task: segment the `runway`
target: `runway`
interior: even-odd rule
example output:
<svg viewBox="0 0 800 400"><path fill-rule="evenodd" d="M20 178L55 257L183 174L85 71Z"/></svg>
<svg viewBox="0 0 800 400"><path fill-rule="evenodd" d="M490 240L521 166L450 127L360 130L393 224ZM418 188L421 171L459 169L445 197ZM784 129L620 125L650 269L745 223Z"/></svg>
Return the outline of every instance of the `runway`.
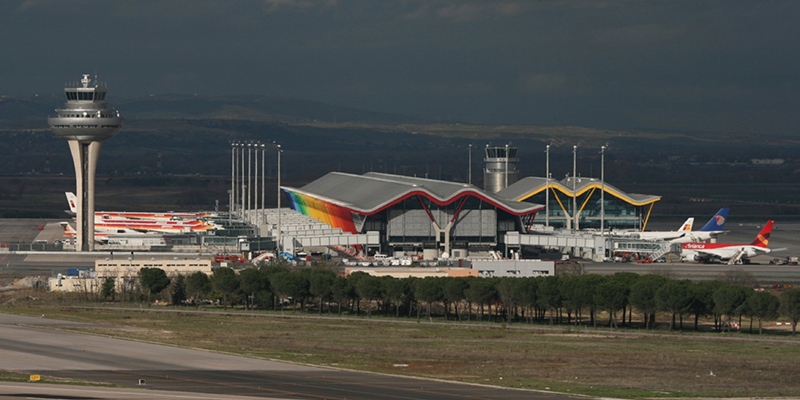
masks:
<svg viewBox="0 0 800 400"><path fill-rule="evenodd" d="M575 398L558 394L515 390L492 387L348 371L285 363L224 354L123 340L53 329L71 327L91 327L91 324L62 321L52 319L0 314L0 368L32 374L110 383L124 387L135 387L168 392L190 392L217 395L289 399L491 399L514 399L563 400ZM21 391L18 385L0 385L0 397ZM90 398L121 398L94 394Z"/></svg>

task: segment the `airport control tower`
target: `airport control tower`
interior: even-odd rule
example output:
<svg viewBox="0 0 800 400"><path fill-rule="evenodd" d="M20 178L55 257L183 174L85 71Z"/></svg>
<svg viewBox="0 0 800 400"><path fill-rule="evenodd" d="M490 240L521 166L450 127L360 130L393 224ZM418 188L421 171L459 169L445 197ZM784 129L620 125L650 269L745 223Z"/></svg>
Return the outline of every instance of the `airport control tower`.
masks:
<svg viewBox="0 0 800 400"><path fill-rule="evenodd" d="M518 178L517 162L519 161L517 157L517 148L508 146L496 147L491 147L487 145L485 149L485 156L484 160L485 164L484 173L484 190L491 193L496 193L508 186L516 182Z"/></svg>
<svg viewBox="0 0 800 400"><path fill-rule="evenodd" d="M76 251L94 251L94 194L96 165L103 141L115 135L122 128L123 120L118 111L108 108L105 100L106 87L97 82L96 75L93 83L88 74L84 74L79 84L67 84L65 88L66 102L64 108L56 109L57 116L48 117L49 128L58 136L68 141L74 164L76 175L77 214L76 219Z"/></svg>

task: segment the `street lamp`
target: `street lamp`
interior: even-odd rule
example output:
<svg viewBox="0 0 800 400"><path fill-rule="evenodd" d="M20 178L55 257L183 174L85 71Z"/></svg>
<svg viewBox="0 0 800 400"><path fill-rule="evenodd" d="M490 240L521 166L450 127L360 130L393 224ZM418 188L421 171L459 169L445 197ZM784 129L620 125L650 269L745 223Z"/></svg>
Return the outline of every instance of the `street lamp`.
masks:
<svg viewBox="0 0 800 400"><path fill-rule="evenodd" d="M261 218L262 224L266 224L265 203L265 175L266 168L265 170L266 160L266 145L261 142L262 158L262 183L261 206Z"/></svg>
<svg viewBox="0 0 800 400"><path fill-rule="evenodd" d="M549 181L550 177L549 168L549 157L550 147L549 143L546 147L546 188L545 192L546 200L545 226L549 227Z"/></svg>
<svg viewBox="0 0 800 400"><path fill-rule="evenodd" d="M604 194L605 190L604 177L604 154L607 147L606 145L603 145L600 152L601 156L601 214L601 237L604 237Z"/></svg>
<svg viewBox="0 0 800 400"><path fill-rule="evenodd" d="M240 180L241 184L241 199L240 197L241 205L240 212L242 220L244 220L245 206L245 189L246 185L245 180L245 165L244 148L245 144L240 142L240 152L241 166L240 170L241 178Z"/></svg>
<svg viewBox="0 0 800 400"><path fill-rule="evenodd" d="M276 144L275 146L277 150L277 210L278 214L277 225L277 239L278 255L280 258L280 254L282 251L281 228L281 154L282 150L280 144Z"/></svg>
<svg viewBox="0 0 800 400"><path fill-rule="evenodd" d="M231 183L232 187L231 187L229 199L229 223L231 219L233 212L235 201L235 164L236 166L235 160L236 146L235 142L231 141L231 157L232 167L231 171L232 177Z"/></svg>
<svg viewBox="0 0 800 400"><path fill-rule="evenodd" d="M577 231L577 220L578 222L577 209L576 178L577 175L576 170L577 144L573 148L573 167L572 186L573 202L572 217L573 221L572 226L572 230L573 232Z"/></svg>
<svg viewBox="0 0 800 400"><path fill-rule="evenodd" d="M472 185L471 184L472 174L472 164L471 160L472 152L472 144L469 144L468 149L469 153L468 160L468 184Z"/></svg>
<svg viewBox="0 0 800 400"><path fill-rule="evenodd" d="M508 163L509 153L508 155L509 148L509 144L506 144L505 147L505 181L504 188L508 187Z"/></svg>

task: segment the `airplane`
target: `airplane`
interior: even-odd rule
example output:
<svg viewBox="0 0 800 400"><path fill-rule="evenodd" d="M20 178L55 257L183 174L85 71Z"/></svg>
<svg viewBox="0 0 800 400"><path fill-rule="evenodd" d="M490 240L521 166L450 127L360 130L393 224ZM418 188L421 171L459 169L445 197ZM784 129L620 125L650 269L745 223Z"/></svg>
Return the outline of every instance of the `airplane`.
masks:
<svg viewBox="0 0 800 400"><path fill-rule="evenodd" d="M202 219L212 214L207 214L147 213L113 212L100 211L95 213L95 232L127 234L134 233L178 233L203 232L222 228L211 222ZM73 193L66 192L71 214L77 214L76 203L77 199Z"/></svg>
<svg viewBox="0 0 800 400"><path fill-rule="evenodd" d="M168 220L178 221L183 220L197 220L208 217L213 216L211 213L176 213L172 212L166 213L154 213L132 212L106 211L95 211L95 220L99 217L106 219L112 219L117 218L130 219L153 220L163 221ZM71 192L65 192L70 209L69 214L73 215L77 215L77 198L75 194Z"/></svg>
<svg viewBox="0 0 800 400"><path fill-rule="evenodd" d="M730 208L721 208L703 227L696 231L691 231L687 232L682 236L671 240L672 243L705 242L709 241L727 232L723 230Z"/></svg>
<svg viewBox="0 0 800 400"><path fill-rule="evenodd" d="M647 240L672 240L683 236L690 231L694 222L694 218L690 217L682 224L680 228L674 231L642 231L610 232L611 235L618 236L622 236Z"/></svg>
<svg viewBox="0 0 800 400"><path fill-rule="evenodd" d="M751 244L702 243L696 242L684 243L681 250L681 257L682 261L699 261L703 262L718 261L727 261L728 265L735 264L748 263L750 259L755 256L785 249L778 249L772 250L767 247L769 242L771 232L773 228L774 221L770 219Z"/></svg>

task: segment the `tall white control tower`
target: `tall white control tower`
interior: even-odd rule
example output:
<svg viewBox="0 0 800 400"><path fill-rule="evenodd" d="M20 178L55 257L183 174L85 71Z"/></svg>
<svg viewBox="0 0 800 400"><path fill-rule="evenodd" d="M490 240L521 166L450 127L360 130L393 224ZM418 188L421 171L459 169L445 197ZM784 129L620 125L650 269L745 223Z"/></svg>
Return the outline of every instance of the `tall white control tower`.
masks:
<svg viewBox="0 0 800 400"><path fill-rule="evenodd" d="M484 160L485 164L484 173L484 190L490 193L496 193L517 181L519 174L517 168L518 159L517 156L517 148L508 146L498 147L491 147L487 145L485 149L485 156Z"/></svg>
<svg viewBox="0 0 800 400"><path fill-rule="evenodd" d="M74 164L76 175L77 214L76 219L76 251L94 251L94 219L95 209L94 204L95 174L98 157L103 141L115 135L121 129L124 120L116 110L107 108L105 86L98 83L96 77L93 83L88 74L84 74L79 86L77 83L67 84L65 88L66 101L64 108L56 109L57 115L47 118L50 129L58 136L68 141Z"/></svg>

